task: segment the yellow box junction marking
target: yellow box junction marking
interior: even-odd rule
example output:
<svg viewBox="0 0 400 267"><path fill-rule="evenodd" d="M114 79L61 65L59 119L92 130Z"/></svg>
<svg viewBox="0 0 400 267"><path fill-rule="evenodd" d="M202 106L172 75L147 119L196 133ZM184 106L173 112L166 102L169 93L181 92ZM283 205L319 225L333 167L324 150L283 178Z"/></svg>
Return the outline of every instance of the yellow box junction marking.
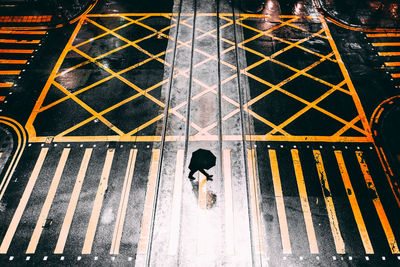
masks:
<svg viewBox="0 0 400 267"><path fill-rule="evenodd" d="M324 197L325 202L331 229L333 236L337 254L345 254L345 246L340 230L339 225L334 206L333 200L327 179L327 177L323 163L321 153L319 150L313 150L314 157L315 159L322 192Z"/></svg>
<svg viewBox="0 0 400 267"><path fill-rule="evenodd" d="M318 245L313 224L312 220L312 216L309 204L308 199L305 182L302 169L298 151L297 149L292 149L291 151L293 162L299 193L304 219L309 243L310 252L313 254L318 254L319 252Z"/></svg>
<svg viewBox="0 0 400 267"><path fill-rule="evenodd" d="M350 179L343 157L342 152L338 150L334 152L336 157L339 168L346 191L356 222L363 244L366 254L374 254L374 252L368 233L367 229L364 222L355 194L354 190L351 183Z"/></svg>
<svg viewBox="0 0 400 267"><path fill-rule="evenodd" d="M105 193L108 187L108 181L115 150L116 149L108 149L105 160L97 191L95 199L93 205L92 211L87 230L82 250L82 254L90 254L94 240L98 222L102 206Z"/></svg>
<svg viewBox="0 0 400 267"><path fill-rule="evenodd" d="M54 252L54 254L62 254L66 243L69 232L72 222L73 217L78 203L79 197L88 166L91 156L93 149L88 147L85 151L81 164L76 180L71 196L68 206L67 210L60 232L56 245Z"/></svg>
<svg viewBox="0 0 400 267"><path fill-rule="evenodd" d="M28 183L25 188L24 192L20 200L17 208L14 214L10 224L0 246L0 254L6 254L19 224L27 204L36 182L48 151L48 148L42 148L33 170L29 179Z"/></svg>
<svg viewBox="0 0 400 267"><path fill-rule="evenodd" d="M264 135L246 136L246 140L267 141L299 141L366 142L372 141L368 124L360 102L323 18L318 17L323 25L322 29L301 40L294 42L275 36L272 31L284 26L289 26L298 30L308 32L297 24L301 18L297 16L279 16L276 26L264 31L243 24L245 20L251 18L265 18L265 16L242 14L236 18L236 24L256 33L256 35L238 44L239 48L261 57L261 60L241 70L241 73L257 80L271 87L268 91L244 104L244 110L254 118L268 125L272 130ZM155 55L140 46L141 41L158 36L174 41L165 31L177 26L177 19L173 17L174 13L128 13L126 14L90 14L82 17L75 29L69 41L52 72L26 124L30 142L42 142L48 136L37 136L34 126L35 119L42 112L53 107L58 104L71 99L91 114L92 116L60 133L54 133L54 142L101 141L155 141L160 140L162 136L144 136L139 134L142 130L163 119L163 114L159 115L130 131L124 132L106 120L104 115L141 96L154 103L161 108L165 108L165 103L147 93L167 83L168 79L160 81L156 84L146 88L141 88L121 75L150 61L155 60L167 66L172 67L162 57L169 53L171 49ZM136 94L100 112L96 112L89 106L79 99L81 94L111 79L118 79L132 88ZM306 105L304 108L280 124L275 125L250 109L252 105L274 91L278 91ZM315 136L311 135L297 136L285 131L286 127L310 109L314 109L343 124L343 127L334 134L329 136ZM92 62L110 75L73 93L71 93L54 79ZM283 85L302 75L332 88L323 95L311 103L283 89ZM354 119L348 121L318 106L319 103L336 91L340 91L349 95L353 98L358 114ZM113 71L99 62L103 58L129 46L134 47L149 57L145 60L118 72ZM247 71L267 61L270 61L295 72L291 77L275 85L270 84L259 77L252 75ZM300 49L319 58L316 62L301 70L292 67L277 60L275 57L293 48ZM126 44L93 58L83 52L79 47L108 35L118 38ZM332 84L308 73L312 69L325 61L330 61L339 65L344 78L340 84ZM247 43L261 36L267 36L289 45L285 48L276 52L270 57L246 47ZM113 131L116 135L102 136L74 136L72 132L97 118ZM332 50L328 55L322 55L307 48L301 44L315 37L329 40ZM137 40L130 40L120 35L116 31L134 24L150 31L149 35ZM191 126L198 131L195 135L188 138L192 141L218 140L217 136L209 133L218 125L213 123L203 128L191 121ZM76 36L85 22L102 30L102 34L73 45ZM59 69L69 51L75 51L87 60L65 70ZM99 17L115 17L127 22L111 30L92 19ZM146 24L146 19L158 16L171 20L171 25L161 30L157 30ZM208 85L197 79L192 80L203 90L191 98L194 100L207 93L218 94L218 84ZM51 85L56 86L66 96L52 103L42 106ZM196 52L204 55L205 59L193 66L197 68L210 61L218 62L217 55L195 48ZM222 118L223 122L240 112L240 104L225 95L220 96L237 108ZM223 29L234 24L231 14L219 14L224 23L219 28ZM188 103L184 101L169 109L169 113L175 115L182 120L187 120L177 111ZM216 37L217 29L208 30L196 29L199 33L196 39L206 36ZM235 43L224 38L220 39L229 47L221 51L221 56L235 49ZM177 70L174 79L180 76L188 78L190 69ZM192 28L185 16L190 18L192 14L181 14L182 18L180 23L188 27ZM178 40L177 48L186 47L191 47L191 40L185 42ZM347 136L346 131L350 129L359 132L362 136ZM221 84L225 84L236 78L237 74L235 73L223 80ZM180 140L180 136L167 136L165 141L175 141ZM219 62L234 71L236 67L220 59ZM229 140L241 140L242 136L229 136ZM217 16L213 13L207 13L200 16ZM361 120L362 128L356 125ZM315 18L307 17L315 22ZM346 84L349 90L343 88Z"/></svg>
<svg viewBox="0 0 400 267"><path fill-rule="evenodd" d="M363 151L356 151L356 155L368 189L369 190L374 193L376 197L373 199L373 203L377 212L380 221L386 236L390 249L393 254L399 254L400 252L399 248L394 235L390 224L380 199L374 183L363 155Z"/></svg>
<svg viewBox="0 0 400 267"><path fill-rule="evenodd" d="M277 208L282 244L284 254L292 254L291 248L289 232L288 227L284 202L284 198L282 190L281 182L279 172L278 162L275 150L269 149L269 154L272 176L273 184L275 195L275 200Z"/></svg>
<svg viewBox="0 0 400 267"><path fill-rule="evenodd" d="M47 195L45 201L43 205L38 219L32 235L25 254L34 254L36 251L37 245L39 241L41 234L50 210L52 204L63 172L70 150L70 148L64 148L53 178Z"/></svg>

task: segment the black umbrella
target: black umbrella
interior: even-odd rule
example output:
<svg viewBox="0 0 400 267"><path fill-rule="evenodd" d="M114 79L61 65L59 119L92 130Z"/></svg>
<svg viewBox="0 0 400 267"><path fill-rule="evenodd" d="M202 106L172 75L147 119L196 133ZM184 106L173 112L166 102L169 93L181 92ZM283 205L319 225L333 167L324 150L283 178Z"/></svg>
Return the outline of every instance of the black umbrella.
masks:
<svg viewBox="0 0 400 267"><path fill-rule="evenodd" d="M192 170L209 169L214 166L215 166L216 162L216 158L214 154L211 151L203 149L198 149L192 153L192 157L189 165L189 169Z"/></svg>

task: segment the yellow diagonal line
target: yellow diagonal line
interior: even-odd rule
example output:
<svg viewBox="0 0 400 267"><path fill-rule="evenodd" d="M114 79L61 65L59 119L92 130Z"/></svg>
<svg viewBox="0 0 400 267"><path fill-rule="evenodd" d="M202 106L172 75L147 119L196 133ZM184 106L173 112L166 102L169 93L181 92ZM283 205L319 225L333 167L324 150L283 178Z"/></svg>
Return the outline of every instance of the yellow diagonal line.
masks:
<svg viewBox="0 0 400 267"><path fill-rule="evenodd" d="M245 107L244 110L245 111L247 112L255 118L259 120L270 127L274 129L276 129L276 131L281 133L286 136L291 136L287 132L282 129L281 129L276 125L267 120L253 111Z"/></svg>
<svg viewBox="0 0 400 267"><path fill-rule="evenodd" d="M147 127L156 122L164 117L164 114L161 114L147 122L136 128L130 132L126 134L126 135L130 136L134 134Z"/></svg>
<svg viewBox="0 0 400 267"><path fill-rule="evenodd" d="M101 121L108 127L115 132L121 136L125 134L110 122L106 119L100 115L94 110L77 97L73 96L71 96L72 99L83 108L91 114L97 118ZM59 84L57 82L53 81L53 83L57 88L63 92L68 95L71 94L71 93Z"/></svg>
<svg viewBox="0 0 400 267"><path fill-rule="evenodd" d="M358 116L353 119L353 120L348 123L342 128L333 135L331 136L339 136L349 129L349 128L360 120L360 117Z"/></svg>

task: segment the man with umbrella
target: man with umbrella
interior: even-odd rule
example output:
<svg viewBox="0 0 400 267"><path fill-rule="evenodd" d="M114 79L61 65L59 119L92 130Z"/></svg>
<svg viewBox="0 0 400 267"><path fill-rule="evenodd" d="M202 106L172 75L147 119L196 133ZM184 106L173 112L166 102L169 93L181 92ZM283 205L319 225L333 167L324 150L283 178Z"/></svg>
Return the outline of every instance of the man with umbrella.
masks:
<svg viewBox="0 0 400 267"><path fill-rule="evenodd" d="M213 175L208 174L204 169L209 169L214 166L216 162L216 158L211 151L202 149L199 149L192 153L192 157L189 166L190 171L188 179L192 180L196 179L193 176L195 172L199 171L206 176L207 180L213 181L212 180Z"/></svg>

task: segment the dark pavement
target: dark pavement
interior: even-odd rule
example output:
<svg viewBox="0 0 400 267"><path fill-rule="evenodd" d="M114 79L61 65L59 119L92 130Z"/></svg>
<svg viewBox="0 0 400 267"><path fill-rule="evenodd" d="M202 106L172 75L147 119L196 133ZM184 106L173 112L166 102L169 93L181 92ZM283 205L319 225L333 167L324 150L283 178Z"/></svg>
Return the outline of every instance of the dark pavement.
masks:
<svg viewBox="0 0 400 267"><path fill-rule="evenodd" d="M25 13L19 8L9 7L10 17L0 15L0 260L1 266L39 265L230 266L397 266L400 261L399 200L398 95L400 74L398 18L387 10L387 6L396 3L383 0L378 11L371 10L371 1L348 2L340 1L265 1L258 13L249 13L252 8L236 1L117 1L99 0L94 7L82 8L91 1L81 1L66 9L76 14L65 19L78 20L55 28L54 21L39 21L45 13L33 8ZM210 150L217 157L216 166L209 169L213 182L197 172L193 181L188 179L191 154L199 148Z"/></svg>

